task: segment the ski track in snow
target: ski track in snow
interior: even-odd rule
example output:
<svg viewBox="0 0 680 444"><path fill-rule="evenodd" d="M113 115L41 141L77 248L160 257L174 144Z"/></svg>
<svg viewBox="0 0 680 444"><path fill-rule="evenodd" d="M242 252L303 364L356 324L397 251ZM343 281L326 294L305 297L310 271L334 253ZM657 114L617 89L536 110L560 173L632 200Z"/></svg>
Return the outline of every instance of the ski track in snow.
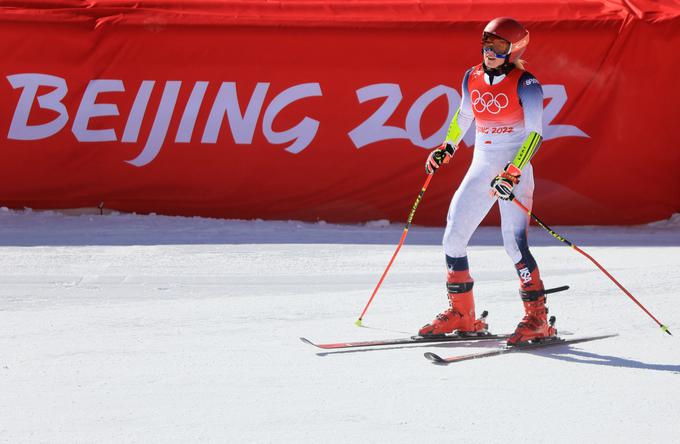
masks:
<svg viewBox="0 0 680 444"><path fill-rule="evenodd" d="M598 260L677 336L668 336L587 259L533 226L529 238L547 286L570 285L571 290L548 297L559 328L577 335L620 333L618 338L442 366L431 365L422 355L428 350L446 356L480 350L497 344L428 344L333 352L316 349L299 341L300 335L321 343L409 336L446 306L441 228L412 227L405 245L359 329L354 324L397 244L404 225L378 221L362 225L344 226L322 223L244 221L123 214L70 216L55 212L0 211L0 442L161 442L330 442L413 443L433 441L475 443L673 442L680 434L680 217L638 227L552 227ZM502 247L498 227L480 227L469 249L478 311L487 309L493 332L510 332L523 314L514 270Z"/></svg>

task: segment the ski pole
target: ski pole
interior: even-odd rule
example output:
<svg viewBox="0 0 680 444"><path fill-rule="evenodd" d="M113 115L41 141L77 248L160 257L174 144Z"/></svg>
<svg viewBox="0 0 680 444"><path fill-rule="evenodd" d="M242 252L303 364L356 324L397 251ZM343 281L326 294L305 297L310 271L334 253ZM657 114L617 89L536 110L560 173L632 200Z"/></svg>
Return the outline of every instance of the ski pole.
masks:
<svg viewBox="0 0 680 444"><path fill-rule="evenodd" d="M529 215L534 221L543 228L555 238L583 255L591 261L608 277L636 304L650 317L654 320L663 331L670 335L672 335L668 327L662 323L655 317L620 283L602 266L592 257L577 246L554 231L542 221L517 199L511 194L510 199Z"/></svg>
<svg viewBox="0 0 680 444"><path fill-rule="evenodd" d="M379 289L406 238L408 231L417 208L434 174L429 174L426 179L418 196L409 214L405 227L398 245L382 275L361 314L355 324L361 327L362 325L362 320L368 308L373 300Z"/></svg>

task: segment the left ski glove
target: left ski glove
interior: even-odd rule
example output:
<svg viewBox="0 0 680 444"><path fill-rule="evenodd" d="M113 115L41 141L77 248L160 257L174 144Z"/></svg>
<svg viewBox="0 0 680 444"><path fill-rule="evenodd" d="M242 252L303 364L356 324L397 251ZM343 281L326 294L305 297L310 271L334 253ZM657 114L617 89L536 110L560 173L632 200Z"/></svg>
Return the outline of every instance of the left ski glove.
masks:
<svg viewBox="0 0 680 444"><path fill-rule="evenodd" d="M425 167L426 173L429 175L433 174L439 167L443 163L448 163L455 152L457 148L449 142L444 142L440 147L432 151L429 155L426 162Z"/></svg>
<svg viewBox="0 0 680 444"><path fill-rule="evenodd" d="M491 189L490 193L492 197L496 197L503 200L511 200L513 188L519 183L519 179L521 176L521 171L516 166L511 163L508 163L502 172L493 179L490 185L492 189Z"/></svg>

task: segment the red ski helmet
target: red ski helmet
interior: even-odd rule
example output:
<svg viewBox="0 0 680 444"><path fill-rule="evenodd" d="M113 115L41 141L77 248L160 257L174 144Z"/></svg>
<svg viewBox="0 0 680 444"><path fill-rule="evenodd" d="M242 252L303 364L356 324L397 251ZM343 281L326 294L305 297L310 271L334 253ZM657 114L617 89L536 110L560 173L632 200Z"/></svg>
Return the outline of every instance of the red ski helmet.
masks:
<svg viewBox="0 0 680 444"><path fill-rule="evenodd" d="M491 34L508 41L510 45L508 62L512 63L521 57L529 42L529 32L520 22L508 17L498 17L489 22L484 29L483 34Z"/></svg>

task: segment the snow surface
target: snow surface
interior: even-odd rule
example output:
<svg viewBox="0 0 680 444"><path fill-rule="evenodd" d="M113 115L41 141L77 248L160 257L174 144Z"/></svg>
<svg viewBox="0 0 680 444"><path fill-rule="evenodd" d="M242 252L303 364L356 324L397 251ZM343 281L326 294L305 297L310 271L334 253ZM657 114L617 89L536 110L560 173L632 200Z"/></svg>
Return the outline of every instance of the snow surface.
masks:
<svg viewBox="0 0 680 444"><path fill-rule="evenodd" d="M353 325L399 241L403 226L382 221L350 227L321 223L241 221L120 214L71 216L56 212L13 211L0 209L0 442L139 442L408 443L431 442L490 443L557 442L679 442L680 423L680 214L667 221L636 227L552 227L598 260L677 336L668 336L587 259L537 228L531 228L530 238L547 286L570 284L572 290L550 296L551 313L558 317L557 327L576 336L619 332L619 338L437 367L422 357L429 350L448 357L498 345L420 345L325 353L299 341L301 335L321 343L409 336L446 306L440 228L414 227L360 328ZM501 246L498 228L479 228L469 251L478 309L487 309L494 332L510 332L523 314L514 271Z"/></svg>

